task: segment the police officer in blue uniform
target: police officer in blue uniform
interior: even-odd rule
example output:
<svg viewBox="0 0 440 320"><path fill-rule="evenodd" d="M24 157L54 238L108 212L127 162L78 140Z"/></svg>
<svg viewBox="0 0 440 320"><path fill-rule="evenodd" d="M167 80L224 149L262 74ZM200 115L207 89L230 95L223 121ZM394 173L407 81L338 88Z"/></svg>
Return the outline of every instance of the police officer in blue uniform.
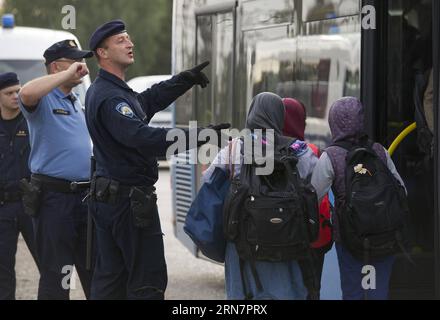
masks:
<svg viewBox="0 0 440 320"><path fill-rule="evenodd" d="M69 299L70 285L73 280L73 265L76 269L86 296L89 297L92 272L85 268L86 251L87 207L81 200L88 194L85 190L71 188L71 183L88 181L90 174L91 142L86 125L83 107L78 96L71 90L83 82L82 78L89 73L83 59L93 56L93 52L80 50L74 40L67 40L56 43L46 50L44 54L48 75L31 81L24 86L19 95L21 109L29 125L31 150L29 163L32 174L30 184L24 186L24 205L28 213L32 215L36 237L37 254L40 264L41 274L38 292L38 299Z"/></svg>
<svg viewBox="0 0 440 320"><path fill-rule="evenodd" d="M30 217L23 212L22 196L19 185L19 180L31 178L28 166L28 161L30 149L27 123L20 111L18 101L18 93L21 87L16 73L5 73L0 75L0 300L14 300L16 287L15 266L15 258L19 233L21 233L32 255L36 262L32 221Z"/></svg>
<svg viewBox="0 0 440 320"><path fill-rule="evenodd" d="M94 145L94 155L98 165L92 185L96 207L94 214L98 254L92 284L92 299L152 299L156 300L164 299L164 294L167 284L167 275L161 227L156 202L157 198L154 186L158 178L158 167L156 157L165 155L172 142L166 141L167 129L149 127L148 123L155 113L162 110L195 85L206 87L209 82L207 78L201 71L207 63L173 77L169 80L160 83L141 93L133 92L125 83L125 70L134 63L134 46L122 20L115 20L98 27L90 38L90 49L93 50L101 68L95 81L88 90L86 97L86 120ZM228 124L211 127L218 131L229 128Z"/></svg>

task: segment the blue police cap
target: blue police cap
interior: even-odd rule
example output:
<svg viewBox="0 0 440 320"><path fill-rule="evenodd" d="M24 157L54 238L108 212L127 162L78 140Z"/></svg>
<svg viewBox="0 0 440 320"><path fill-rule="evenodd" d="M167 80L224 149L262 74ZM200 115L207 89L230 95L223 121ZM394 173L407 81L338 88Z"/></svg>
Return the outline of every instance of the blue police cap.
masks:
<svg viewBox="0 0 440 320"><path fill-rule="evenodd" d="M125 23L121 20L117 19L119 20L114 20L106 23L98 27L92 35L89 42L89 46L90 50L95 51L104 40L114 35L121 33L126 32L126 30Z"/></svg>
<svg viewBox="0 0 440 320"><path fill-rule="evenodd" d="M93 56L93 52L89 51L79 50L78 46L74 40L64 40L54 44L50 47L44 52L44 58L46 59L45 64L48 65L52 62L59 59L64 58L75 60L83 59L85 58L89 58Z"/></svg>
<svg viewBox="0 0 440 320"><path fill-rule="evenodd" d="M8 87L14 86L19 84L19 80L17 74L12 72L7 72L9 73L4 73L0 74L0 90L4 89Z"/></svg>

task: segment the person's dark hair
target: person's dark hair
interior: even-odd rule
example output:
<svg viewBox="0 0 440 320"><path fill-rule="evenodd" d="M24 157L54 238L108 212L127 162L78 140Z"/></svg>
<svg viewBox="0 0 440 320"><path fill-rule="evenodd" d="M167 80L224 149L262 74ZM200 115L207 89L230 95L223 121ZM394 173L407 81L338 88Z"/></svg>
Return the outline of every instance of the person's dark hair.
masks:
<svg viewBox="0 0 440 320"><path fill-rule="evenodd" d="M98 54L98 50L99 48L108 49L107 40L108 39L104 39L97 47L94 52L94 55L98 61L99 63L100 59L100 58Z"/></svg>

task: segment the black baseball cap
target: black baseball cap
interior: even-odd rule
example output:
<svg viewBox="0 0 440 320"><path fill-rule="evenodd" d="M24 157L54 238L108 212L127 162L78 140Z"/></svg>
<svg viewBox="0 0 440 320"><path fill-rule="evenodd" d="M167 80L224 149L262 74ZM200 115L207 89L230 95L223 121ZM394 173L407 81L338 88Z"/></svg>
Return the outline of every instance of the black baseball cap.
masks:
<svg viewBox="0 0 440 320"><path fill-rule="evenodd" d="M45 64L48 65L54 61L59 59L64 58L75 60L87 58L91 58L93 56L93 52L91 51L80 50L75 40L64 40L54 44L50 47L44 52L44 58L46 59Z"/></svg>

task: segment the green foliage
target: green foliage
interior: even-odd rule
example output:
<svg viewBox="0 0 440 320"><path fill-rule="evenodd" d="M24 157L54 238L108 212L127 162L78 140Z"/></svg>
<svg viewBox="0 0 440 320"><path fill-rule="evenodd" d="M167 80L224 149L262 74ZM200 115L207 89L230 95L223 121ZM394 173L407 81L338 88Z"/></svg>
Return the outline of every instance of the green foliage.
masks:
<svg viewBox="0 0 440 320"><path fill-rule="evenodd" d="M128 31L135 45L135 55L136 63L127 71L127 80L137 76L159 74L168 74L171 70L171 41L172 11L172 0L46 0L4 0L4 12L13 13L16 18L16 25L21 26L38 27L62 30L62 19L66 16L62 12L63 5L73 5L76 10L76 30L67 30L77 36L83 48L88 48L88 43L90 36L99 25L113 19L121 19L126 22ZM92 77L96 74L97 66L95 59L87 63L91 71Z"/></svg>

